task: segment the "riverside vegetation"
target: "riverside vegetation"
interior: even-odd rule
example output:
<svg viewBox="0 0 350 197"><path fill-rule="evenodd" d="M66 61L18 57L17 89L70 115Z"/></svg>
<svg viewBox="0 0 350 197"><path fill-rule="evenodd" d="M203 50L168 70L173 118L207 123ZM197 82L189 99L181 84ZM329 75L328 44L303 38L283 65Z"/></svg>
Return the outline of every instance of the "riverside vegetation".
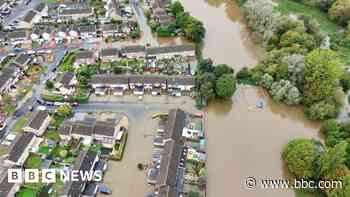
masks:
<svg viewBox="0 0 350 197"><path fill-rule="evenodd" d="M252 69L244 68L237 73L237 80L241 83L260 85L268 91L274 101L291 105L302 105L307 118L314 120L323 120L324 124L320 131L325 137L325 145L313 139L294 139L285 146L282 153L282 157L289 171L296 179L313 180L342 180L342 188L314 189L307 189L295 191L302 196L310 196L312 192L318 196L345 197L350 196L350 122L341 123L335 119L344 103L345 93L349 91L350 77L347 67L350 63L350 0L280 0L276 4L266 0L240 0L239 3L245 11L247 24L251 28L253 36L264 45L266 53L261 62Z"/></svg>

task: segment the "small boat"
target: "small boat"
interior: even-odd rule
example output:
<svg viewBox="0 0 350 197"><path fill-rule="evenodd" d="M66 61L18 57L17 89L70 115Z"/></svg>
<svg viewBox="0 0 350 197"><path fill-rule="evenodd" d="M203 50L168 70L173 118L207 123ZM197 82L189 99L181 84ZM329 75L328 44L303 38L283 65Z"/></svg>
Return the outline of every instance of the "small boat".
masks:
<svg viewBox="0 0 350 197"><path fill-rule="evenodd" d="M107 194L107 195L111 195L112 194L112 190L105 185L106 184L101 184L100 187L100 193Z"/></svg>

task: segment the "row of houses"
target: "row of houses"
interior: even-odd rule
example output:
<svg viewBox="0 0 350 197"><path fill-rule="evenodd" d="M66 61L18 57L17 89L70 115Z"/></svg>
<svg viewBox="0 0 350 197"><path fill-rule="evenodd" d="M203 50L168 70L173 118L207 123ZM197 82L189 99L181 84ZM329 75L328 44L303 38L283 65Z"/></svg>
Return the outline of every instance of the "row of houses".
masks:
<svg viewBox="0 0 350 197"><path fill-rule="evenodd" d="M120 48L107 48L101 49L98 53L90 50L84 50L76 51L75 54L76 55L75 62L77 65L86 64L92 64L96 62L96 59L100 59L103 62L111 62L120 60L123 58L130 58L128 59L136 58L159 59L165 59L174 57L179 56L191 58L194 58L196 54L195 47L189 44L185 44L181 45L164 46L156 47L147 47L139 45L128 46L124 46Z"/></svg>
<svg viewBox="0 0 350 197"><path fill-rule="evenodd" d="M21 53L13 59L11 63L5 66L0 72L0 93L2 94L8 92L14 84L18 81L21 76L23 76L25 70L27 70L32 59L31 55L23 53Z"/></svg>
<svg viewBox="0 0 350 197"><path fill-rule="evenodd" d="M188 160L194 165L200 162L203 167L201 170L205 169L206 154L202 151L205 149L203 145L204 137L204 132L201 126L201 121L197 122L199 120L193 115L189 114L180 109L173 109L169 111L167 118L163 118L159 123L159 127L157 130L157 134L160 140L153 139L159 144L155 145L157 149L162 148L160 153L153 154L152 158L153 162L147 173L147 182L152 185L154 185L154 191L148 196L161 197L170 197L187 196L190 191L192 191L191 184L198 186L203 191L205 191L205 187L206 179L205 175L198 176L191 173L191 170L186 169ZM197 142L202 141L200 144L192 143L195 141Z"/></svg>
<svg viewBox="0 0 350 197"><path fill-rule="evenodd" d="M112 24L92 25L63 25L56 28L45 25L40 25L31 27L19 28L15 30L11 31L4 31L0 32L0 43L25 44L30 42L39 40L48 41L54 38L57 42L58 40L71 39L79 39L77 38L86 39L91 38L99 36L106 37L110 36L121 37L125 37L131 32L133 25L131 22L125 21L120 24Z"/></svg>
<svg viewBox="0 0 350 197"><path fill-rule="evenodd" d="M183 157L182 152L184 149L184 141L182 138L182 132L186 125L186 113L180 109L173 109L169 111L167 123L164 135L164 142L165 144L161 156L160 165L155 185L155 195L158 197L174 197L179 196L183 189L183 183L185 171L185 168L182 157Z"/></svg>
<svg viewBox="0 0 350 197"><path fill-rule="evenodd" d="M162 76L124 75L105 74L103 75L96 75L92 76L90 83L96 94L100 95L104 95L108 90L112 91L114 95L123 95L126 90L131 90L137 95L142 95L146 91L151 91L152 95L159 95L162 90L170 92L171 94L175 94L180 96L182 91L192 91L195 86L195 78L187 76Z"/></svg>

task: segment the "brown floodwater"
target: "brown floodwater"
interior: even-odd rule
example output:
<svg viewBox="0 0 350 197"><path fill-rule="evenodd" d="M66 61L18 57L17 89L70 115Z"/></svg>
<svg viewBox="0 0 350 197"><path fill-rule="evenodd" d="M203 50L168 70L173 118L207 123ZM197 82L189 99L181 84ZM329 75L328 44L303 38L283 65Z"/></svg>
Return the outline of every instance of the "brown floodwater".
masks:
<svg viewBox="0 0 350 197"><path fill-rule="evenodd" d="M264 178L285 178L286 171L281 158L281 150L288 141L295 138L313 138L320 139L318 132L319 124L305 119L301 108L287 106L273 103L267 94L259 88L243 86L238 89L232 101L217 101L211 104L205 111L207 116L208 160L207 164L208 168L208 197L234 197L247 196L268 197L295 196L292 190L280 190L264 189L248 190L245 186L245 178L249 177ZM197 18L202 21L207 31L203 51L204 56L212 58L216 64L225 63L233 67L236 71L245 66L252 67L262 57L263 51L252 40L243 19L242 13L233 0L180 0L187 11ZM257 110L255 106L259 100L264 100L267 106L262 110Z"/></svg>

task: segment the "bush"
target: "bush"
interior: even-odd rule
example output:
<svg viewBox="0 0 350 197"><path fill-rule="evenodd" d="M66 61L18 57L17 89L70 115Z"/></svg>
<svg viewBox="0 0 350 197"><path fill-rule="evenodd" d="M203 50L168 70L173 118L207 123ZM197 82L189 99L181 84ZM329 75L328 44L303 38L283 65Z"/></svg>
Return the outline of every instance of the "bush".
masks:
<svg viewBox="0 0 350 197"><path fill-rule="evenodd" d="M222 98L231 98L235 92L236 90L236 81L233 76L232 74L223 74L216 82L216 92L217 96L221 97Z"/></svg>
<svg viewBox="0 0 350 197"><path fill-rule="evenodd" d="M338 112L338 110L335 104L334 103L330 103L325 101L320 101L322 102L315 103L305 109L305 113L308 118L312 120L323 120L333 118L337 116Z"/></svg>
<svg viewBox="0 0 350 197"><path fill-rule="evenodd" d="M349 20L350 18L350 0L336 0L334 4L332 6L329 11L329 14L331 18L337 21L341 24L345 26Z"/></svg>
<svg viewBox="0 0 350 197"><path fill-rule="evenodd" d="M64 97L60 95L50 94L45 94L41 95L41 98L46 101L51 102L63 102L65 101Z"/></svg>
<svg viewBox="0 0 350 197"><path fill-rule="evenodd" d="M296 139L291 141L285 146L283 150L282 157L287 166L288 170L298 179L310 179L314 178L317 173L314 167L315 161L319 158L320 154L318 147L319 143L315 140L303 139Z"/></svg>

